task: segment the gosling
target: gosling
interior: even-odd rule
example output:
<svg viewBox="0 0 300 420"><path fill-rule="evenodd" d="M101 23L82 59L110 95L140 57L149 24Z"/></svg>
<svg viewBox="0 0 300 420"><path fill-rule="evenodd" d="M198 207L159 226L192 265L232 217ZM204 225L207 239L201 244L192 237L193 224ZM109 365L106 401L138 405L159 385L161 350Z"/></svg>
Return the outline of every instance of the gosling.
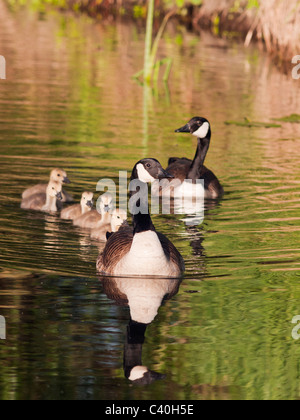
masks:
<svg viewBox="0 0 300 420"><path fill-rule="evenodd" d="M127 221L127 212L122 209L115 209L112 214L111 217L111 223L109 224L104 224L97 228L92 230L90 235L92 239L94 239L98 241L105 242L107 241L107 233L114 233L118 231L119 231L120 227Z"/></svg>
<svg viewBox="0 0 300 420"><path fill-rule="evenodd" d="M61 219L68 220L75 220L79 218L81 216L91 211L93 206L93 193L89 192L84 192L82 195L80 204L76 204L68 207L62 210L61 215Z"/></svg>
<svg viewBox="0 0 300 420"><path fill-rule="evenodd" d="M65 184L69 184L71 183L68 177L67 178L67 173L63 170L58 168L51 170L50 177L50 181L56 182L61 184L61 186L64 182ZM47 185L48 184L38 184L36 185L31 187L25 190L22 194L22 198L25 199L36 194L42 193L46 193ZM74 201L72 196L69 194L64 190L62 190L62 200L60 200L64 203L70 203Z"/></svg>
<svg viewBox="0 0 300 420"><path fill-rule="evenodd" d="M61 202L62 198L62 185L56 182L50 181L46 189L45 193L43 192L37 193L22 200L21 208L27 210L31 210L47 212L58 212L58 202Z"/></svg>
<svg viewBox="0 0 300 420"><path fill-rule="evenodd" d="M111 212L113 205L113 198L111 194L105 192L100 198L100 215L97 210L93 210L81 216L73 221L74 226L76 226L87 229L95 229L100 227L105 224L110 224L111 220Z"/></svg>

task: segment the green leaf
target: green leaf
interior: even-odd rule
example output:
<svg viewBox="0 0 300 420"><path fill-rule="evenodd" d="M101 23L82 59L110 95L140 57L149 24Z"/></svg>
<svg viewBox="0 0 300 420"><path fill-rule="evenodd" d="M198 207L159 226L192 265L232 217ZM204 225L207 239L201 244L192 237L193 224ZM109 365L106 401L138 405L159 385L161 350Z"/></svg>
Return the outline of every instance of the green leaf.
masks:
<svg viewBox="0 0 300 420"><path fill-rule="evenodd" d="M177 7L182 8L184 5L185 4L185 0L176 0L176 3Z"/></svg>

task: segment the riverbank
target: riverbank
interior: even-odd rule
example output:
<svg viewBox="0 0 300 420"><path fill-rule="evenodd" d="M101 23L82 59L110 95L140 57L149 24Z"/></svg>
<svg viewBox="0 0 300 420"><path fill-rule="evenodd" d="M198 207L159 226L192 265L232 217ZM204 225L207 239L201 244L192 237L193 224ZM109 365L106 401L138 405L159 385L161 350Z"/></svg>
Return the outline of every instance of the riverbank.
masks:
<svg viewBox="0 0 300 420"><path fill-rule="evenodd" d="M241 34L246 47L252 42L258 42L275 58L281 62L291 62L292 57L300 53L300 3L296 0L267 0L263 1L255 0L238 1L228 0L219 1L215 0L204 0L203 5L195 14L194 21L194 25L202 26L205 25L218 30L218 25L221 36L224 31L235 31Z"/></svg>
<svg viewBox="0 0 300 420"><path fill-rule="evenodd" d="M291 61L294 56L300 54L300 2L295 0L192 0L188 2L184 0L156 0L155 9L155 17L159 20L172 10L174 18L187 25L194 31L210 30L217 36L225 38L239 38L248 46L253 42L257 42L264 48L279 62L283 64ZM59 8L83 12L97 19L114 19L119 18L141 20L146 19L147 11L147 2L143 0L50 0L46 2L41 0L33 2L36 8L39 3L41 7L51 4ZM16 4L20 0L7 0L11 5Z"/></svg>

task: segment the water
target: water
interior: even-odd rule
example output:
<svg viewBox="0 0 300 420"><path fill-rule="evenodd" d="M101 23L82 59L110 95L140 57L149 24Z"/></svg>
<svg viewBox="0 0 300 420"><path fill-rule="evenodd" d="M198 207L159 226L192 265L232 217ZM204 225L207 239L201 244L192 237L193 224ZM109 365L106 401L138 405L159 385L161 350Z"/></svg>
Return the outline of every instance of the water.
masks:
<svg viewBox="0 0 300 420"><path fill-rule="evenodd" d="M1 0L0 54L7 60L7 81L0 80L0 233L0 315L6 319L6 340L0 341L0 399L299 399L300 343L292 338L293 317L300 314L299 144L300 128L299 124L283 123L281 128L246 128L223 124L228 120L249 120L269 122L300 111L300 83L276 70L266 55L253 47L246 51L239 44L215 39L204 33L199 37L181 28L184 37L175 36L175 26L169 25L160 49L161 56L171 56L174 61L168 90L160 81L157 90L144 89L131 78L143 65L143 28L128 24L96 23L88 18L56 13L39 14L28 10L8 11ZM154 216L154 225L174 242L185 258L187 269L185 277L159 309L148 299L155 318L145 331L145 341L138 335L140 343L134 350L126 334L130 313L121 285L104 282L95 275L95 263L99 250L86 233L52 215L24 211L20 209L20 195L26 187L47 179L52 167L63 167L72 181L68 189L78 201L82 190L95 190L97 181L102 178L117 179L119 170L130 171L135 162L143 157L155 156L165 166L170 155L194 156L195 142L191 136L175 135L173 131L198 114L209 118L214 133L206 163L223 183L226 194L222 202L207 207L204 223L196 227L186 226L179 216ZM151 384L138 386L127 379L122 357L128 363L131 355L133 364L141 363L160 375ZM159 297L168 285L151 281L148 285L150 292L157 286ZM135 282L132 286L136 293L149 292Z"/></svg>

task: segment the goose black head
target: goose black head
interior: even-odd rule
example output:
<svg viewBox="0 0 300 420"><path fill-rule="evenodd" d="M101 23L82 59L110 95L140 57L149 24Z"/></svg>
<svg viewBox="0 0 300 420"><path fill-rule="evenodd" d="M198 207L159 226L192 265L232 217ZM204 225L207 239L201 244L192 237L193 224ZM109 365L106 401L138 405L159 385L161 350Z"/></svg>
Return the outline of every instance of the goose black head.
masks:
<svg viewBox="0 0 300 420"><path fill-rule="evenodd" d="M201 139L210 138L211 136L211 129L209 121L207 119L200 117L194 117L184 126L174 131L177 133L189 133Z"/></svg>
<svg viewBox="0 0 300 420"><path fill-rule="evenodd" d="M132 173L132 179L138 179L144 183L153 182L156 180L159 180L167 178L173 178L173 176L168 173L164 170L159 162L156 159L148 158L139 161L135 166Z"/></svg>

